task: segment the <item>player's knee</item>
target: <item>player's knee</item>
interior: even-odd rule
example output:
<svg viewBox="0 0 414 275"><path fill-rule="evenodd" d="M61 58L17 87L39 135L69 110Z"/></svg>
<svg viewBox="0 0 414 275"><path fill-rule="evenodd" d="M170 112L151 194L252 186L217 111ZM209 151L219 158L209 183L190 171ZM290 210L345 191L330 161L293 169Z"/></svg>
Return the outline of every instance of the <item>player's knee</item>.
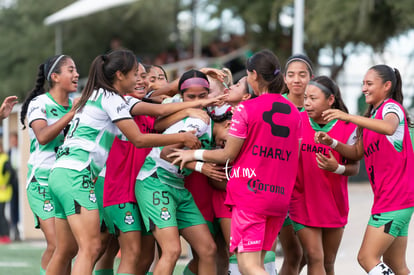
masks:
<svg viewBox="0 0 414 275"><path fill-rule="evenodd" d="M177 261L181 253L181 246L168 246L170 247L162 248L162 256L163 258L173 262Z"/></svg>

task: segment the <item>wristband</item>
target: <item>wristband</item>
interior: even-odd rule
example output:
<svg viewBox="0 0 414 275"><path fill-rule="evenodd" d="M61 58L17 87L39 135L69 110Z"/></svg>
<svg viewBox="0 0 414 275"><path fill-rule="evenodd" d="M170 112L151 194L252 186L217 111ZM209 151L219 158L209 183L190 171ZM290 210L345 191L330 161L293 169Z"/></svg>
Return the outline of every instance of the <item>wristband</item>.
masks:
<svg viewBox="0 0 414 275"><path fill-rule="evenodd" d="M201 149L196 150L194 152L194 156L195 160L197 160L204 161L203 156L203 154L205 150Z"/></svg>
<svg viewBox="0 0 414 275"><path fill-rule="evenodd" d="M337 174L343 175L345 171L345 166L340 164L338 164L338 166L336 170L333 172Z"/></svg>
<svg viewBox="0 0 414 275"><path fill-rule="evenodd" d="M329 145L332 149L335 149L338 144L338 141L336 139L332 139L332 143L333 144Z"/></svg>
<svg viewBox="0 0 414 275"><path fill-rule="evenodd" d="M202 168L204 164L203 162L197 161L195 167L195 169L194 170L200 173L202 172Z"/></svg>

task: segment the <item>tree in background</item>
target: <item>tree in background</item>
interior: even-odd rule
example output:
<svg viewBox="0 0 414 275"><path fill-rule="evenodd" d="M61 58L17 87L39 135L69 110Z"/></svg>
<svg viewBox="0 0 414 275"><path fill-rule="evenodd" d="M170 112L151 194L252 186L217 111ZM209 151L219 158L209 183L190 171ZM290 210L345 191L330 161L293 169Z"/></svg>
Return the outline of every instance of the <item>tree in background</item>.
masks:
<svg viewBox="0 0 414 275"><path fill-rule="evenodd" d="M330 54L332 62L324 65L330 69L331 77L335 79L343 68L348 56L358 50L360 46L369 46L376 52L382 52L390 39L406 32L412 29L414 19L412 15L414 8L410 0L393 1L389 0L305 0L305 37L304 46L306 53L318 67L318 59L322 52ZM293 10L294 0L259 0L255 1L241 0L208 0L210 4L216 5L219 9L216 16L226 9L231 10L235 16L241 18L246 26L245 30L250 41L255 47L272 49L283 62L291 53L292 26L285 26L281 23L280 16L288 11L288 16L293 16Z"/></svg>

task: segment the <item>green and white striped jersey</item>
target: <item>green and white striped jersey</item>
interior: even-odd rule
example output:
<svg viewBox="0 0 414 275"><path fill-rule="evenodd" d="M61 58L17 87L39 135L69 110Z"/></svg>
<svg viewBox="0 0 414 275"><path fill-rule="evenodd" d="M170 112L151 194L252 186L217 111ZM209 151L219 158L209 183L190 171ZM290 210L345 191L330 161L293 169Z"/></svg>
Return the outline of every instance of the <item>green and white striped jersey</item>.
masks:
<svg viewBox="0 0 414 275"><path fill-rule="evenodd" d="M147 157L137 177L138 180L143 180L148 177L156 175L162 183L167 184L175 188L184 189L184 177L190 174L192 170L186 168L179 171L179 167L174 165L160 157L161 152L164 147L154 147ZM188 117L177 122L164 131L164 134L170 134L196 130L196 135L201 142L203 149L210 149L213 141L212 133L213 125L213 121L210 120L210 125L206 124L202 119Z"/></svg>
<svg viewBox="0 0 414 275"><path fill-rule="evenodd" d="M28 172L26 186L27 187L34 177L42 185L47 185L48 178L51 169L56 159L56 154L58 147L62 145L64 140L64 131L61 131L58 136L48 143L44 145L40 145L31 126L31 123L36 120L45 120L49 126L53 124L69 112L72 107L72 101L69 99L69 106L63 106L58 104L49 93L45 93L36 97L29 102L27 117L29 127L30 147L30 157L28 161Z"/></svg>
<svg viewBox="0 0 414 275"><path fill-rule="evenodd" d="M103 168L106 162L109 151L116 136L121 137L121 132L114 123L124 119L132 119L130 112L131 109L139 100L129 97L123 97L115 93L106 91L102 89L94 91L81 111L77 112L73 119L66 138L57 155L57 160L54 167L66 168L80 171L89 167L93 178L97 177L99 173Z"/></svg>

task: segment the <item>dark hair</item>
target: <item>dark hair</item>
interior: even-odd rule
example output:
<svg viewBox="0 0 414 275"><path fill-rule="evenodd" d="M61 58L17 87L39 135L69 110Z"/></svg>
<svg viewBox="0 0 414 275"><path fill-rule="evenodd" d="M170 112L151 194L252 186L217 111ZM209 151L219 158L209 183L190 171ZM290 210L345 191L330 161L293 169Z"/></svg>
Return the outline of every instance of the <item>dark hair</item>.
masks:
<svg viewBox="0 0 414 275"><path fill-rule="evenodd" d="M248 82L247 80L247 76L244 76L238 80L239 83L241 79L245 78L245 87L244 91L246 94L250 94L250 99L252 99L256 97L257 97L254 92L252 88Z"/></svg>
<svg viewBox="0 0 414 275"><path fill-rule="evenodd" d="M44 87L46 81L49 89L53 88L55 84L50 77L52 73L60 74L62 65L65 64L66 60L72 58L67 55L57 55L47 59L46 61L38 66L38 72L35 86L28 94L24 102L23 103L20 115L20 121L22 124L24 129L26 128L25 124L25 120L30 102L37 96L45 93L46 91Z"/></svg>
<svg viewBox="0 0 414 275"><path fill-rule="evenodd" d="M382 81L382 83L389 81L391 82L391 87L388 93L387 98L392 98L403 106L403 102L402 81L400 73L397 68L391 68L390 66L383 64L379 64L381 65L376 65L372 66L369 70L374 70ZM363 116L370 117L374 106L371 104L366 112ZM408 115L408 113L404 107L403 107L407 120L409 127L413 127L411 120Z"/></svg>
<svg viewBox="0 0 414 275"><path fill-rule="evenodd" d="M166 80L167 81L168 81L168 77L166 72L162 66L158 65L153 65L151 66L156 67L162 70L163 73Z"/></svg>
<svg viewBox="0 0 414 275"><path fill-rule="evenodd" d="M207 77L203 72L196 70L192 69L188 71L187 71L180 77L178 85L178 88L181 94L182 94L188 89L186 88L182 89L182 84L187 80L193 78L202 78L206 80L209 85L209 82ZM209 92L209 88L205 88L208 92Z"/></svg>
<svg viewBox="0 0 414 275"><path fill-rule="evenodd" d="M304 63L307 67L310 77L314 76L313 75L313 65L309 57L303 54L296 54L289 57L286 62L285 67L284 73L286 74L288 68L291 63L297 61Z"/></svg>
<svg viewBox="0 0 414 275"><path fill-rule="evenodd" d="M340 90L336 83L330 78L326 76L317 76L310 81L308 85L314 85L320 89L324 94L327 99L330 95L333 95L335 100L332 106L333 109L338 109L344 112L348 113L348 110L345 104L342 99Z"/></svg>
<svg viewBox="0 0 414 275"><path fill-rule="evenodd" d="M258 52L248 59L246 63L246 67L248 71L252 72L253 70L257 72L259 79L259 89L267 89L269 93L282 93L286 88L281 70L281 67L278 59L271 51L266 49Z"/></svg>
<svg viewBox="0 0 414 275"><path fill-rule="evenodd" d="M125 49L120 49L112 51L108 54L102 55L97 56L93 61L90 68L87 82L80 99L75 107L77 109L81 109L85 105L87 101L95 90L102 88L107 92L112 92L117 94L121 94L113 86L117 70L126 75L132 70L137 68L137 61L135 56L133 52L129 50Z"/></svg>
<svg viewBox="0 0 414 275"><path fill-rule="evenodd" d="M142 63L140 64L142 64L144 68L146 73L149 73L152 67L153 66L148 64Z"/></svg>

